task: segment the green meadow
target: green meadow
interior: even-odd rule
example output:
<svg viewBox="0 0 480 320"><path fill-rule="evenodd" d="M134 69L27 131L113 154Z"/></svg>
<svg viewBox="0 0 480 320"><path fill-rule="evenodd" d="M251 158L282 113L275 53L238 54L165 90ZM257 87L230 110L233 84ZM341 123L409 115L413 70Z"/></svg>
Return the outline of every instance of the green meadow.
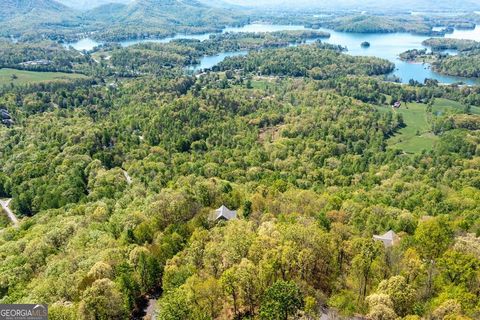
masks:
<svg viewBox="0 0 480 320"><path fill-rule="evenodd" d="M86 76L79 74L75 74L56 72L40 72L30 71L11 69L0 69L0 86L9 84L20 85L26 84L43 82L62 81L66 81L70 80L87 78Z"/></svg>
<svg viewBox="0 0 480 320"><path fill-rule="evenodd" d="M400 130L397 134L389 139L389 147L399 149L412 154L431 150L438 139L432 132L430 117L447 113L465 113L465 106L457 102L445 99L436 99L432 109L432 114L427 113L427 105L418 103L414 103L402 104L402 107L393 111L394 112L402 114L406 126ZM480 108L472 106L469 112L476 114L480 114ZM385 107L381 107L381 110L385 110Z"/></svg>

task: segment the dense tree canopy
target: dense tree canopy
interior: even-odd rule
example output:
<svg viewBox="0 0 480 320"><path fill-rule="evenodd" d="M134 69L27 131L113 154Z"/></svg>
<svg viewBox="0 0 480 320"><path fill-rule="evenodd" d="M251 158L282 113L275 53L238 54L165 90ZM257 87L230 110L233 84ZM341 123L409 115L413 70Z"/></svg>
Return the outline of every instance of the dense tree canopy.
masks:
<svg viewBox="0 0 480 320"><path fill-rule="evenodd" d="M219 65L220 70L233 69L241 69L247 72L256 72L262 75L268 75L302 77L309 77L319 80L349 75L366 75L370 76L386 74L393 70L394 66L393 64L383 59L366 57L354 57L342 54L333 50L325 50L320 46L302 46L294 48L288 48L274 51L266 50L256 53L252 53L245 57L228 58Z"/></svg>
<svg viewBox="0 0 480 320"><path fill-rule="evenodd" d="M479 316L480 155L477 107L480 94L477 87L440 86L435 83L399 85L368 76L386 73L392 66L386 60L349 57L319 44L294 48L261 50L242 58L227 60L219 70L195 76L144 76L138 79L121 79L112 86L99 79L1 89L0 106L11 112L16 124L10 128L0 126L0 196L13 198L11 207L21 219L19 228L0 226L0 303L48 302L53 319L120 319L141 312L141 301L154 292L159 294L158 319L229 319L233 318L284 319L315 317L329 310L347 315L367 314L373 319L458 316L473 320ZM411 104L423 107L435 141L430 150L411 154L388 145L391 138L410 125L399 112L385 105L394 99ZM211 212L222 204L237 212L239 219L215 223L209 219ZM400 239L393 247L386 247L371 236L394 230ZM432 105L437 97L454 105L435 115Z"/></svg>

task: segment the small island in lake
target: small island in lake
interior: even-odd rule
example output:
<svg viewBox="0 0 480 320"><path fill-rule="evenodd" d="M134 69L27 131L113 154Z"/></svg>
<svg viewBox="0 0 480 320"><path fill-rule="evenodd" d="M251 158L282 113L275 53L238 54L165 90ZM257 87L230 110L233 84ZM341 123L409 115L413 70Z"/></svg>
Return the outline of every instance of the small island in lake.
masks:
<svg viewBox="0 0 480 320"><path fill-rule="evenodd" d="M370 47L370 43L366 41L364 42L362 42L361 45L362 48L369 48Z"/></svg>

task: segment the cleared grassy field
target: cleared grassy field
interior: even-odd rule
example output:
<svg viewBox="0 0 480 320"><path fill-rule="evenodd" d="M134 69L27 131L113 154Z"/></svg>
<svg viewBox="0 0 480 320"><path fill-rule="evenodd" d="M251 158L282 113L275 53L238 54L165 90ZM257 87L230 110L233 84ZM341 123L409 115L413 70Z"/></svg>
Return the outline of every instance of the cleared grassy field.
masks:
<svg viewBox="0 0 480 320"><path fill-rule="evenodd" d="M431 150L438 139L431 131L431 125L430 116L426 111L428 105L416 103L408 103L406 107L404 103L401 108L393 111L394 112L402 114L406 127L399 130L397 134L389 139L388 144L390 148L400 149L408 153L419 153L423 150ZM457 102L445 99L436 99L432 109L434 115L441 115L447 113L465 113L465 106ZM480 108L476 107L470 107L470 113L480 114ZM380 107L384 111L392 109L389 107Z"/></svg>
<svg viewBox="0 0 480 320"><path fill-rule="evenodd" d="M12 83L15 85L20 85L32 83L46 82L59 81L66 81L74 79L83 79L88 77L80 74L73 74L57 72L37 72L20 70L10 69L0 69L0 85L7 85Z"/></svg>
<svg viewBox="0 0 480 320"><path fill-rule="evenodd" d="M268 86L269 82L267 81L256 80L252 80L251 82L251 86L253 89L266 90L266 89Z"/></svg>
<svg viewBox="0 0 480 320"><path fill-rule="evenodd" d="M388 141L390 147L400 149L408 153L418 153L424 150L432 150L434 143L437 139L431 132L431 128L427 119L426 106L427 105L415 103L409 103L406 108L404 105L399 109L393 111L402 114L406 127L400 129L398 133Z"/></svg>
<svg viewBox="0 0 480 320"><path fill-rule="evenodd" d="M447 112L464 113L465 111L465 106L458 102L450 100L444 99L436 99L433 107L433 111L436 112ZM470 108L470 112L474 114L480 114L480 107L475 106L471 106Z"/></svg>

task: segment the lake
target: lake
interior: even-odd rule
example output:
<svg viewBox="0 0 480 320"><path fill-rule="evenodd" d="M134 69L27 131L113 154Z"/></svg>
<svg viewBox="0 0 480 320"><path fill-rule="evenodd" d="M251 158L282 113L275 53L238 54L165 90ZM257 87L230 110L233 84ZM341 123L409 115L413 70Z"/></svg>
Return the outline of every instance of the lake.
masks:
<svg viewBox="0 0 480 320"><path fill-rule="evenodd" d="M339 32L327 29L319 29L330 33L332 37L323 40L324 42L341 45L348 48L347 54L358 56L373 56L383 58L395 63L397 69L391 74L400 78L405 84L411 79L422 82L427 78L438 80L441 83L453 83L461 81L471 85L480 84L479 79L474 79L446 76L433 72L428 64L410 63L399 60L398 55L403 52L410 49L423 49L422 42L429 37L404 33L369 33L371 34ZM224 29L222 33L233 32L231 33L244 32L271 32L289 30L312 30L300 25L280 25L262 24L258 23L256 24L251 24L241 27L229 27ZM226 52L212 56L203 57L199 65L193 66L188 69L196 71L213 67L227 57L247 54L247 52ZM161 39L149 39L124 41L120 43L123 47L145 42L153 42L166 43L176 39L196 39L202 41L208 39L211 34L191 35L183 35L179 34L172 37ZM451 38L469 39L480 41L480 27L477 26L474 30L455 30L452 34L448 34L444 37ZM68 44L78 50L90 50L102 43L86 38L74 43ZM360 46L363 41L368 41L371 45L367 48Z"/></svg>
<svg viewBox="0 0 480 320"><path fill-rule="evenodd" d="M332 30L324 29L319 29L330 33L331 37L324 42L335 44L339 44L348 48L348 54L359 56L373 56L383 58L395 63L396 69L393 74L401 79L405 83L412 79L423 83L424 79L428 78L437 80L441 83L453 83L461 81L471 85L480 83L477 79L472 79L442 75L431 70L429 64L414 63L402 61L398 58L399 53L412 49L420 49L427 48L422 45L423 41L429 38L429 37L404 33L390 33L386 34L376 33L369 34L337 32ZM455 30L454 33L446 35L446 37L457 38L462 38L480 41L480 27L473 30ZM362 41L368 41L371 46L366 48L361 46Z"/></svg>
<svg viewBox="0 0 480 320"><path fill-rule="evenodd" d="M204 69L209 69L213 67L218 64L226 58L228 57L243 56L248 54L248 51L237 51L233 52L224 52L216 55L208 56L203 57L198 65L193 65L187 69L192 72L196 72L200 71Z"/></svg>
<svg viewBox="0 0 480 320"><path fill-rule="evenodd" d="M270 32L290 30L306 30L306 28L302 26L290 25L278 25L256 24L250 24L243 27L228 27L223 29L222 33L254 32ZM170 42L174 40L185 39L199 40L200 41L208 40L213 33L208 33L204 34L178 34L174 36L160 39L141 39L121 41L120 43L123 47L127 47L135 44L152 42L155 43L166 43ZM98 43L94 45L95 47Z"/></svg>
<svg viewBox="0 0 480 320"><path fill-rule="evenodd" d="M254 32L270 32L292 30L312 30L298 25L281 25L259 24L250 24L242 27L228 27L223 29L222 33ZM121 41L119 42L121 46L126 47L141 43L146 43L150 42L155 43L167 43L174 40L185 39L190 39L202 41L206 40L215 33L207 33L203 34L178 34L174 36L158 39L136 39ZM81 51L85 50L88 51L102 44L90 38L85 38L72 43L68 43L64 46L71 46L75 49Z"/></svg>
<svg viewBox="0 0 480 320"><path fill-rule="evenodd" d="M102 43L92 40L94 39L89 38L85 38L76 42L70 43L65 44L66 47L70 47L70 46L79 51L87 51L91 50L96 47L102 44Z"/></svg>

